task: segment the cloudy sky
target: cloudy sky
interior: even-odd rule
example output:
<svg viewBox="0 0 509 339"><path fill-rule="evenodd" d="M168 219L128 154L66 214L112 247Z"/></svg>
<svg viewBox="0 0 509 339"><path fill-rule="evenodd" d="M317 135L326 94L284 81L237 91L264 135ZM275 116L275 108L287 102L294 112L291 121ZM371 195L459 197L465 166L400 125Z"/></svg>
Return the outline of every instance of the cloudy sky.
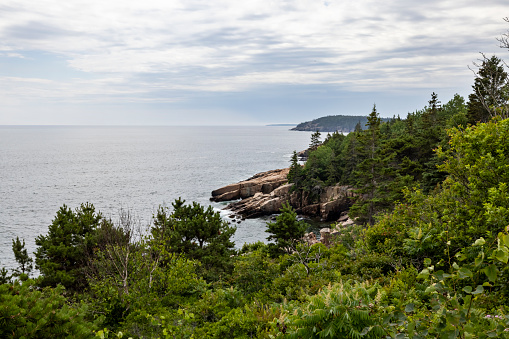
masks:
<svg viewBox="0 0 509 339"><path fill-rule="evenodd" d="M495 39L509 29L503 17L509 16L508 0L388 0L335 0L249 1L227 0L84 0L1 0L0 9L0 124L229 125L280 123L295 123L333 114L368 115L374 103L382 116L402 115L423 107L434 90L444 103L457 93L467 97L473 82L473 75L467 66L483 52L509 60L509 51L500 49Z"/></svg>

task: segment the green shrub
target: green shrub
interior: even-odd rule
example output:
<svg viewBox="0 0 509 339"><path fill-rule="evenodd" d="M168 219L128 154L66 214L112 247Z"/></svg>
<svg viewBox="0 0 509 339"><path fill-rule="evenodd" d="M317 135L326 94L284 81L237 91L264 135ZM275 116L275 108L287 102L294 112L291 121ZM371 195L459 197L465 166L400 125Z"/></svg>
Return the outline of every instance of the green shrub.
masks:
<svg viewBox="0 0 509 339"><path fill-rule="evenodd" d="M64 288L61 284L54 288L47 287L41 290L37 289L34 280L28 280L21 283L7 284L0 285L0 338L93 338L96 325L86 320L87 307L83 305L70 305L68 300L63 296Z"/></svg>

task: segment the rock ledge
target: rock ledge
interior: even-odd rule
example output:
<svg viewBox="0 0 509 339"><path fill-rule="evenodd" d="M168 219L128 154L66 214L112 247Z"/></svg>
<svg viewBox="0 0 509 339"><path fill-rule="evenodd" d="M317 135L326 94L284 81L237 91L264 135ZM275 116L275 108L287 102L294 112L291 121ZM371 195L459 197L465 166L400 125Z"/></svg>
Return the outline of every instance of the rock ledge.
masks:
<svg viewBox="0 0 509 339"><path fill-rule="evenodd" d="M343 212L347 211L351 205L351 199L354 195L352 187L340 185L325 187L318 198L312 199L309 194L290 190L294 184L287 184L287 175L290 168L285 168L259 173L248 179L235 184L228 185L213 191L210 200L218 202L223 201L242 200L230 203L226 208L237 214L247 218L251 218L278 213L284 202L288 202L299 214L314 217L319 217L325 221L337 220Z"/></svg>

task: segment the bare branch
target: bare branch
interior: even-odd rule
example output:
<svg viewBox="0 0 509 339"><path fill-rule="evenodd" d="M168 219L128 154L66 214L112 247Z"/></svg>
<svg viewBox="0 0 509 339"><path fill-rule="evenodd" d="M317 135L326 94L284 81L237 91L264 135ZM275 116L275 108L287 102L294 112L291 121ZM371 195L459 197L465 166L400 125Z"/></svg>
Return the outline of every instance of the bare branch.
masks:
<svg viewBox="0 0 509 339"><path fill-rule="evenodd" d="M509 49L509 30L507 33L501 34L503 35L499 38L497 38L497 42L498 40L500 44L500 48ZM505 21L509 23L509 17L505 17L504 20Z"/></svg>

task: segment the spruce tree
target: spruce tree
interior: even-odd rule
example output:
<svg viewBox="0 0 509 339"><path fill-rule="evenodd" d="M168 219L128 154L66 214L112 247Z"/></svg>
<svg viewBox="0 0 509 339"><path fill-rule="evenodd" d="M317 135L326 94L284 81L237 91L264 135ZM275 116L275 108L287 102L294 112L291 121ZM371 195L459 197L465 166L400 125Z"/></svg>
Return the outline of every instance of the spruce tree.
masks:
<svg viewBox="0 0 509 339"><path fill-rule="evenodd" d="M302 175L302 167L299 163L297 153L298 152L294 151L291 159L291 163L289 171L287 178L289 183L293 183L295 188L295 189L299 189L301 187Z"/></svg>
<svg viewBox="0 0 509 339"><path fill-rule="evenodd" d="M506 119L509 115L508 97L509 93L509 82L508 75L503 66L502 60L495 56L488 58L483 55L482 63L479 65L475 64L479 70L475 72L476 78L472 87L474 92L469 95L469 99L467 113L468 122L474 124L481 122L486 122L494 116L499 115Z"/></svg>
<svg viewBox="0 0 509 339"><path fill-rule="evenodd" d="M418 161L420 162L423 171L422 176L423 188L426 193L432 189L445 178L445 173L438 170L437 166L440 162L433 150L438 147L440 143L446 136L444 126L446 122L442 114L442 108L438 99L437 94L433 92L429 101L429 105L424 111L421 117L421 126L419 130L419 156Z"/></svg>
<svg viewBox="0 0 509 339"><path fill-rule="evenodd" d="M358 143L358 151L360 160L354 172L355 184L361 197L352 207L350 210L353 215L370 224L374 224L374 217L378 211L379 200L378 191L382 180L381 175L381 171L383 167L383 161L380 152L381 147L380 128L381 120L374 105L372 111L368 117L367 126L366 130L359 134Z"/></svg>
<svg viewBox="0 0 509 339"><path fill-rule="evenodd" d="M309 147L312 150L317 148L317 147L321 145L320 136L321 138L321 133L317 130L316 132L311 135L311 141Z"/></svg>

